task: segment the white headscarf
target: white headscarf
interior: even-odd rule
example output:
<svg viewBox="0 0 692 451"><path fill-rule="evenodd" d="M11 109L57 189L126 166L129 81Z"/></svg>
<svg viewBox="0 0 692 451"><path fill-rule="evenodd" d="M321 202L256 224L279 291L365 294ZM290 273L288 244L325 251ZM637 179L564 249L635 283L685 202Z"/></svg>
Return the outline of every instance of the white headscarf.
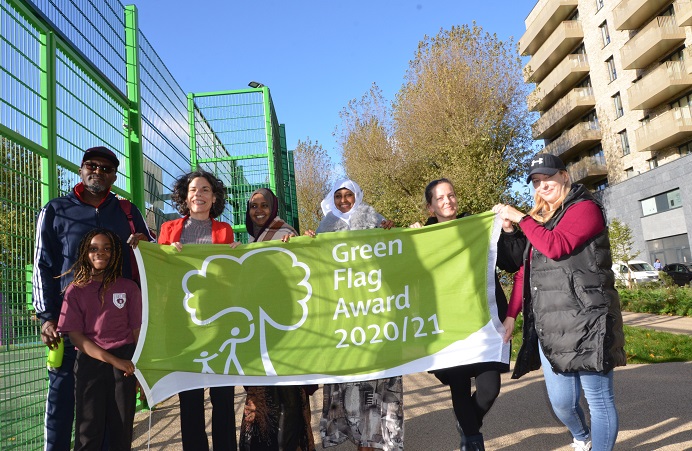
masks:
<svg viewBox="0 0 692 451"><path fill-rule="evenodd" d="M352 215L355 211L357 207L361 204L363 196L363 192L357 183L349 179L341 179L336 182L330 192L321 203L321 208L325 217L330 212L334 215L348 224ZM336 206L334 202L334 196L337 191L344 188L345 188L353 192L355 196L355 201L351 209L345 213L341 212Z"/></svg>

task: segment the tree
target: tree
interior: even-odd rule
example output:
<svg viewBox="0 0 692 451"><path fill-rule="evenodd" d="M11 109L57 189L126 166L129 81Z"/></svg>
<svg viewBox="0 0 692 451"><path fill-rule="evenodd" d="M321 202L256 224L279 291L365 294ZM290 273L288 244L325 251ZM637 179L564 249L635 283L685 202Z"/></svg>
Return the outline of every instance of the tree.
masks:
<svg viewBox="0 0 692 451"><path fill-rule="evenodd" d="M503 42L474 24L440 31L435 37L424 37L409 65L404 84L392 104L387 104L375 84L361 100L352 100L341 113L342 125L338 128L344 167L348 175L360 183L373 206L384 215L400 225L405 225L423 218L423 189L430 180L448 177L455 185L461 209L473 213L485 211L503 198L514 197L509 191L512 182L520 179L532 154L529 118L525 102L527 88L523 81L521 64L513 41Z"/></svg>
<svg viewBox="0 0 692 451"><path fill-rule="evenodd" d="M617 219L612 219L608 227L609 229L609 236L611 247L611 254L613 262L622 262L626 264L631 260L635 259L639 255L639 251L633 252L632 247L634 243L633 235L631 229L627 224L623 223ZM631 271L628 271L627 287L632 287Z"/></svg>
<svg viewBox="0 0 692 451"><path fill-rule="evenodd" d="M373 83L369 91L359 100L351 100L340 113L342 121L341 128L337 130L339 140L342 147L342 161L348 177L356 181L363 190L365 199L389 219L401 224L406 220L398 213L402 212L419 211L421 204L420 190L413 189L410 174L405 170L408 163L405 155L400 154L392 143L393 126L391 109L377 84Z"/></svg>
<svg viewBox="0 0 692 451"><path fill-rule="evenodd" d="M609 237L611 245L611 255L614 262L620 261L627 262L636 258L640 253L639 251L633 252L632 247L634 243L633 234L631 228L626 224L616 219L611 219L609 226Z"/></svg>
<svg viewBox="0 0 692 451"><path fill-rule="evenodd" d="M331 161L327 153L316 140L313 144L309 137L304 141L299 140L294 153L294 160L299 223L304 230L309 229L315 230L319 224L322 216L320 202L330 191Z"/></svg>

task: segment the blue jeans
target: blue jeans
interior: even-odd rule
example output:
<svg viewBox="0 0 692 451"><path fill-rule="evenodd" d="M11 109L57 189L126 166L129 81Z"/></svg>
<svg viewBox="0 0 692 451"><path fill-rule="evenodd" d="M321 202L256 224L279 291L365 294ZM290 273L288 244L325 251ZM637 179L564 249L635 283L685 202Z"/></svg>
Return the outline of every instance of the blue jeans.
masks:
<svg viewBox="0 0 692 451"><path fill-rule="evenodd" d="M569 430L573 437L581 441L592 440L592 451L612 450L618 434L618 416L614 401L613 378L614 370L604 374L599 372L585 371L570 373L561 373L553 371L549 362L539 345L540 356L548 394L554 413ZM579 403L582 387L589 407L591 419L591 434L585 420L584 413Z"/></svg>

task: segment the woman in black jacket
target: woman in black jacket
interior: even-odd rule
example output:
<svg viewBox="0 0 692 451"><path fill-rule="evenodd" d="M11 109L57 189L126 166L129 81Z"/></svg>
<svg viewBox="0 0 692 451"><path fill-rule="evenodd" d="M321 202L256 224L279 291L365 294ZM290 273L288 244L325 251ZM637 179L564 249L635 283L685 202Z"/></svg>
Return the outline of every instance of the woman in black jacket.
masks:
<svg viewBox="0 0 692 451"><path fill-rule="evenodd" d="M457 366L434 371L435 376L444 384L449 386L452 397L453 407L461 437L461 451L485 450L483 436L480 431L484 417L490 409L500 392L501 373L510 371L508 362L484 362ZM427 208L431 215L425 225L435 224L452 220L470 215L466 213L458 214L458 204L453 186L449 180L443 178L429 183L425 190L425 196ZM504 338L506 343L511 338L514 322L513 318L506 319L508 305L506 297L496 275L495 282L495 298L499 318L506 327ZM505 257L503 245L498 247L497 266L506 271L513 272L519 268L511 260ZM475 391L472 395L472 379L475 379ZM422 227L418 222L410 227Z"/></svg>
<svg viewBox="0 0 692 451"><path fill-rule="evenodd" d="M626 364L623 327L618 293L615 289L609 241L604 209L582 185L573 185L562 161L553 155L541 154L533 160L527 183L532 182L535 189L535 206L527 215L508 205L497 205L492 209L504 220L518 224L528 241L523 252L520 248L514 258L524 262L516 276L511 299L523 299L524 326L522 347L517 358L513 378L517 378L542 365L550 402L557 417L567 426L573 437L573 448L584 450L612 450L618 431L618 417L613 394L613 368ZM591 429L587 423L579 403L582 387L590 409Z"/></svg>

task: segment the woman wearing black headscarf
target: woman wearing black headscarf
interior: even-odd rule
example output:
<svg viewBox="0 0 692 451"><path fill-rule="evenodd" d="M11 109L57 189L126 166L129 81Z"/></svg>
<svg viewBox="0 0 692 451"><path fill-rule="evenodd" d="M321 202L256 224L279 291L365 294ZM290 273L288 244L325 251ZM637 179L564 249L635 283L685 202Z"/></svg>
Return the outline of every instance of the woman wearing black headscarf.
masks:
<svg viewBox="0 0 692 451"><path fill-rule="evenodd" d="M240 451L314 451L315 447L310 422L311 417L309 397L315 390L316 386L254 386L246 388L247 393L240 433ZM278 199L270 189L260 188L252 193L247 204L246 217L246 226L250 243L281 239L284 243L297 234L296 230L278 217Z"/></svg>

